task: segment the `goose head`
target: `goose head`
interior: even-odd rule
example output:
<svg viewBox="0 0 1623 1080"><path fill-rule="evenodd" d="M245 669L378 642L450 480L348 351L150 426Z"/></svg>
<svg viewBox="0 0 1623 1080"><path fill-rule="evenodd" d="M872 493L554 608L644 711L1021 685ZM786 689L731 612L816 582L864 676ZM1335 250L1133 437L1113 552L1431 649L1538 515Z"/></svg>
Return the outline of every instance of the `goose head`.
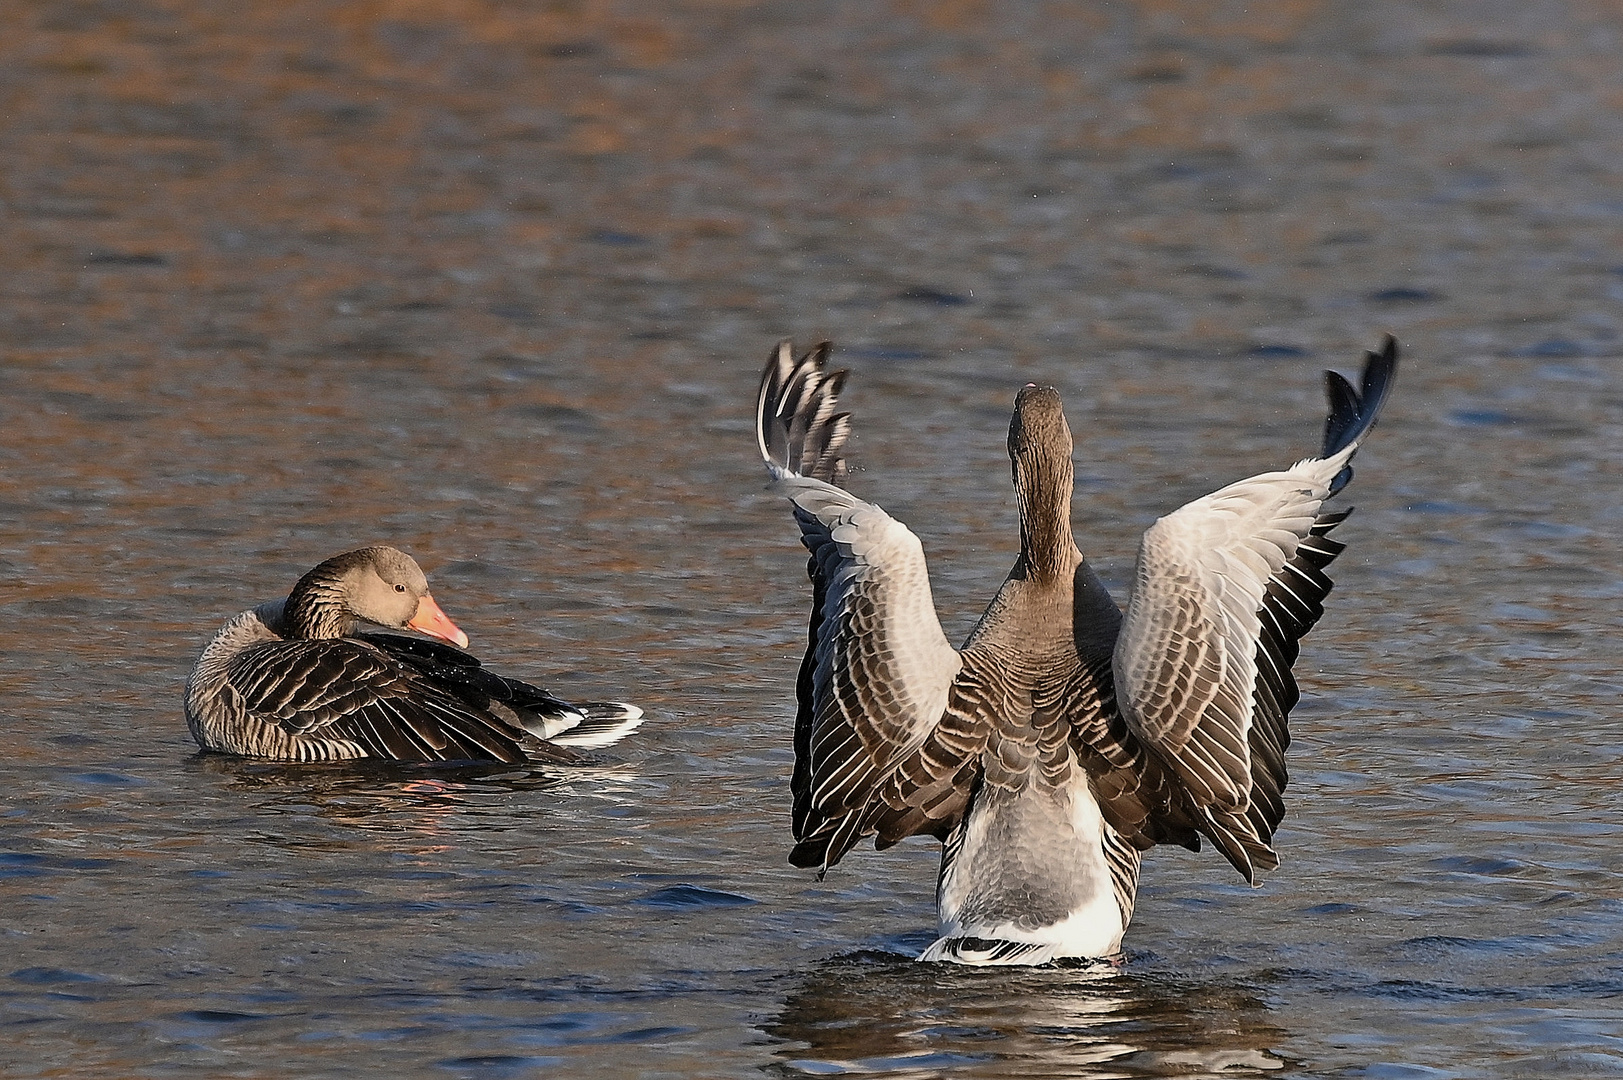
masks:
<svg viewBox="0 0 1623 1080"><path fill-rule="evenodd" d="M411 629L465 648L469 637L449 619L432 597L425 574L411 556L391 547L377 546L350 551L327 560L308 572L295 586L283 610L291 636L305 638L338 638L353 633L362 621L397 630Z"/></svg>
<svg viewBox="0 0 1623 1080"><path fill-rule="evenodd" d="M1024 462L1028 468L1040 461L1069 460L1073 444L1060 395L1054 387L1027 383L1017 394L1008 439L1009 453L1018 478Z"/></svg>

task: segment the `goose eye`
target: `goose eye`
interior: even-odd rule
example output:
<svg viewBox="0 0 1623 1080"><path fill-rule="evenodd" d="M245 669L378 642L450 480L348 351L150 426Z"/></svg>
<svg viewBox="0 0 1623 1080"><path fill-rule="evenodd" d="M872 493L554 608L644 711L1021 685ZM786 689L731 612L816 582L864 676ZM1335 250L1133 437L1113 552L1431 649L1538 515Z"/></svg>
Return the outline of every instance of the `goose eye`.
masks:
<svg viewBox="0 0 1623 1080"><path fill-rule="evenodd" d="M406 592L406 585L397 582L393 587L397 593L402 593Z"/></svg>

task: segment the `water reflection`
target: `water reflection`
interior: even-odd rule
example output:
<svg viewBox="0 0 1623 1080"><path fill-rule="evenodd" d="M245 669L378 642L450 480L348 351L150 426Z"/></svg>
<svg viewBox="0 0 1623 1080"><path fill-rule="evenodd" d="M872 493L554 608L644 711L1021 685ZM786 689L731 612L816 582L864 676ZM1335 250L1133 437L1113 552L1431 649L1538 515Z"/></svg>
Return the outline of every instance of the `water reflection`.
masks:
<svg viewBox="0 0 1623 1080"><path fill-rule="evenodd" d="M428 766L370 761L304 764L261 761L217 754L196 754L191 763L199 773L226 779L230 788L256 796L252 807L255 815L285 815L298 819L316 818L361 830L428 837L511 827L514 810L512 796L537 792L563 798L587 790L595 796L614 798L608 786L635 778L635 769L611 766L558 770L493 763ZM294 846L309 846L303 839Z"/></svg>
<svg viewBox="0 0 1623 1080"><path fill-rule="evenodd" d="M1108 964L993 971L921 964L891 954L865 953L835 959L804 980L765 1031L790 1043L779 1051L776 1071L783 1076L830 1075L865 1077L937 1076L949 1070L954 1077L1120 1077L1221 1074L1234 1077L1281 1069L1288 1063L1269 1050L1287 1037L1252 991L1237 986L1138 976Z"/></svg>

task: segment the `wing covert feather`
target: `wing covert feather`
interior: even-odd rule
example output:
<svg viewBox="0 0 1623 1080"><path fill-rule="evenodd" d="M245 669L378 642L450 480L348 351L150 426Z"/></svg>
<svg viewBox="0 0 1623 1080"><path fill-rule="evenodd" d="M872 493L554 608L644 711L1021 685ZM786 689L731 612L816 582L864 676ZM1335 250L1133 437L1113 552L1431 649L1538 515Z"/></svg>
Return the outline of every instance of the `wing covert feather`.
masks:
<svg viewBox="0 0 1623 1080"><path fill-rule="evenodd" d="M1153 524L1141 542L1132 595L1113 656L1115 687L1123 717L1131 731L1171 770L1188 794L1191 820L1249 880L1279 862L1269 842L1283 814L1288 713L1298 696L1291 670L1299 640L1318 620L1331 585L1323 570L1344 546L1325 535L1348 515L1322 513L1323 502L1348 482L1351 458L1370 429L1391 384L1397 358L1395 342L1388 338L1381 353L1368 353L1361 393L1333 372L1328 381L1331 403L1322 456L1301 461L1286 470L1253 476L1191 502Z"/></svg>
<svg viewBox="0 0 1623 1080"><path fill-rule="evenodd" d="M849 414L835 412L846 372L828 372L826 342L797 359L787 341L777 346L763 373L757 409L757 442L775 489L790 498L808 558L813 594L806 649L797 686L796 761L793 777L794 864L831 866L862 837L880 830L883 817L886 837L907 836L905 821L932 831L935 818L910 812L926 805L933 814L950 801L939 788L937 770L958 771L952 732L921 757L944 712L962 661L941 630L933 602L923 548L915 534L880 508L832 483L846 475L843 446L849 431Z"/></svg>
<svg viewBox="0 0 1623 1080"><path fill-rule="evenodd" d="M882 783L896 766L920 750L946 709L948 694L962 663L942 632L934 608L922 546L911 531L876 506L814 479L795 477L781 481L789 492L808 552L815 604L801 683L794 785L795 862L831 865L875 825L864 819Z"/></svg>
<svg viewBox="0 0 1623 1080"><path fill-rule="evenodd" d="M370 641L359 639L269 641L244 650L228 664L227 680L246 712L293 735L319 739L348 740L366 749L369 755L409 761L480 759L507 761L570 761L576 755L549 745L491 712L492 700L486 682L500 678L481 671L471 656L460 676L447 682L419 668L428 657L394 656Z"/></svg>

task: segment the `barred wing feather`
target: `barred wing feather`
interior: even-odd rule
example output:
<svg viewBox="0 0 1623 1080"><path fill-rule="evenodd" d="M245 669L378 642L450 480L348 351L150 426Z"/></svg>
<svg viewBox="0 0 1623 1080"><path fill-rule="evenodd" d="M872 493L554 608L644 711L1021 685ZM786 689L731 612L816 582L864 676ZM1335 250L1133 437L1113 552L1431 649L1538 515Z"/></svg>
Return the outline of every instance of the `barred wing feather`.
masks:
<svg viewBox="0 0 1623 1080"><path fill-rule="evenodd" d="M1203 829L1248 877L1278 864L1266 840L1245 822L1253 783L1250 739L1264 599L1270 583L1295 555L1298 544L1311 530L1328 484L1285 473L1253 478L1187 505L1153 525L1142 541L1134 588L1114 657L1117 691L1127 720L1134 733L1171 765L1209 827Z"/></svg>
<svg viewBox="0 0 1623 1080"><path fill-rule="evenodd" d="M1289 740L1286 717L1298 694L1290 671L1299 639L1317 621L1331 584L1322 571L1344 546L1325 535L1347 515L1321 513L1322 503L1349 480L1351 456L1374 423L1395 371L1397 349L1389 337L1382 352L1368 355L1361 393L1333 372L1328 383L1331 405L1323 453L1284 470L1248 478L1192 502L1156 522L1143 536L1134 587L1113 657L1116 691L1128 726L1179 778L1193 805L1196 829L1211 838L1248 880L1279 863L1269 841L1283 813L1284 750Z"/></svg>
<svg viewBox="0 0 1623 1080"><path fill-rule="evenodd" d="M525 731L488 713L490 698L472 682L456 687L439 686L367 642L344 640L296 640L255 645L238 654L229 665L226 682L246 712L295 735L354 742L371 755L409 761L457 760L487 758L502 761L573 760L568 751L554 751Z"/></svg>
<svg viewBox="0 0 1623 1080"><path fill-rule="evenodd" d="M806 651L799 678L793 779L795 848L790 859L797 865L832 865L863 836L876 831L887 810L906 810L886 803L882 787L897 801L917 785L896 783L895 770L916 757L941 718L961 661L942 631L935 612L923 549L915 534L883 510L828 482L844 474L841 450L849 418L833 410L844 372L826 373L827 348L823 345L796 361L787 342L780 346L763 377L757 417L759 447L776 486L791 499L806 548L814 595Z"/></svg>

